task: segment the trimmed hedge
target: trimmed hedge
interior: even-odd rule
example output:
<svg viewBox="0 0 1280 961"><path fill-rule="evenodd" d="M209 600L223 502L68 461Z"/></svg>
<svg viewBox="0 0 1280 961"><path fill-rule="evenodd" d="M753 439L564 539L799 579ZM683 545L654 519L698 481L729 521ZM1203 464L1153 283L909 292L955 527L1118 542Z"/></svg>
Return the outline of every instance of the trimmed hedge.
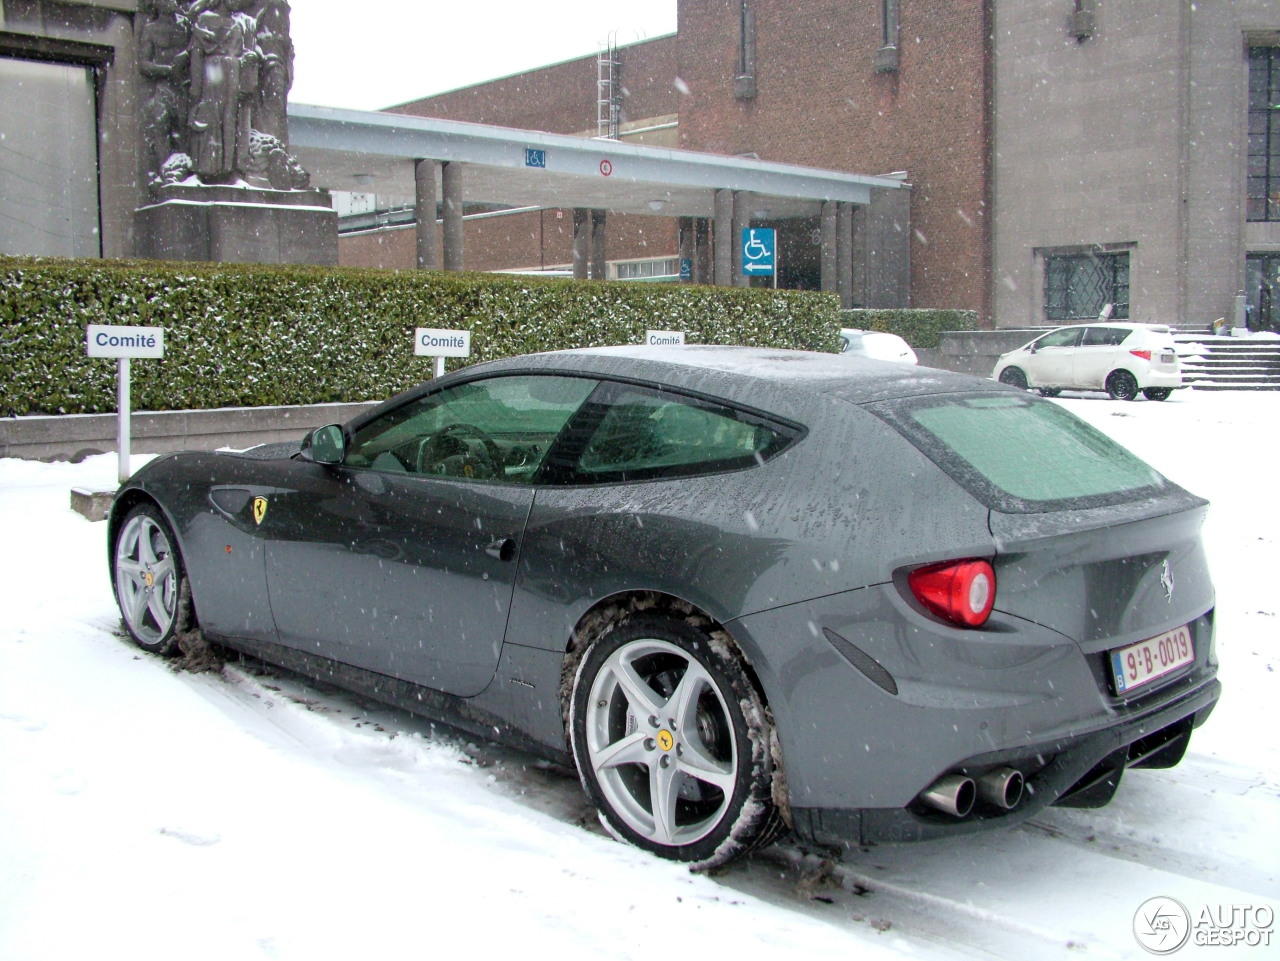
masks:
<svg viewBox="0 0 1280 961"><path fill-rule="evenodd" d="M901 337L914 348L938 348L942 333L948 331L976 330L976 311L952 309L861 309L840 311L841 326L892 333Z"/></svg>
<svg viewBox="0 0 1280 961"><path fill-rule="evenodd" d="M0 258L0 326L6 375L0 385L0 415L114 412L116 363L85 356L85 327L92 323L166 328L164 360L144 360L132 364L132 401L138 411L365 401L384 398L430 377L432 360L413 356L413 329L418 326L472 331L472 357L449 361L454 366L523 353L577 347L641 342L645 329L684 330L690 343L731 344L835 351L838 347L839 309L834 296L798 291L554 280L504 275L280 266L89 260Z"/></svg>

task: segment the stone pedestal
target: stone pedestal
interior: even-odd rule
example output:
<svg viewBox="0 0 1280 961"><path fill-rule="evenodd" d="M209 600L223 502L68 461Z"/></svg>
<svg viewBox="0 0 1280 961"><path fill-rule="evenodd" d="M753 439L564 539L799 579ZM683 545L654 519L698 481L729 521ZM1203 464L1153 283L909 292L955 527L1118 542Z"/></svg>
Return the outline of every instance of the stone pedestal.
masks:
<svg viewBox="0 0 1280 961"><path fill-rule="evenodd" d="M292 263L331 266L338 265L337 215L326 190L282 191L252 187L226 186L175 185L158 189L155 202L135 210L135 251L145 259L253 263Z"/></svg>

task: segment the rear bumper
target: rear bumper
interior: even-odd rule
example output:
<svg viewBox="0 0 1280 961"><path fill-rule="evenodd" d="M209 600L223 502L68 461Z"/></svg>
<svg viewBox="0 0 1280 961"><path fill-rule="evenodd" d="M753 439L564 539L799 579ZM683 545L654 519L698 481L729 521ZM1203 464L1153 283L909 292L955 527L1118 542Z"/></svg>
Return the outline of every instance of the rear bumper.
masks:
<svg viewBox="0 0 1280 961"><path fill-rule="evenodd" d="M936 813L916 804L901 808L792 808L793 827L797 836L812 843L838 846L919 841L973 833L998 826L1010 826L1029 819L1050 805L1096 806L1107 801L1128 766L1169 767L1181 758L1192 730L1205 722L1221 695L1221 683L1212 678L1152 710L1080 737L977 755L955 766L956 772L975 773L1007 765L1023 772L1027 785L1025 800L1010 812L978 805L968 817L959 819Z"/></svg>
<svg viewBox="0 0 1280 961"><path fill-rule="evenodd" d="M1153 368L1138 376L1140 388L1168 388L1177 389L1185 386L1182 374L1178 371L1163 371Z"/></svg>

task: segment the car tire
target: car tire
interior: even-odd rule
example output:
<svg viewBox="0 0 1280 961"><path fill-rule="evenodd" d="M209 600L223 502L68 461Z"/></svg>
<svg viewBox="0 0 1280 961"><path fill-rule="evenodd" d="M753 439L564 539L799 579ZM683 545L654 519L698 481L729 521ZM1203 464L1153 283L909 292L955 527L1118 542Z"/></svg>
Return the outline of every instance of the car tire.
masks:
<svg viewBox="0 0 1280 961"><path fill-rule="evenodd" d="M1121 369L1111 372L1106 379L1105 386L1108 393L1113 399L1128 401L1135 400L1139 391L1137 381L1133 374L1126 370Z"/></svg>
<svg viewBox="0 0 1280 961"><path fill-rule="evenodd" d="M159 509L150 503L143 503L129 511L119 528L111 553L113 587L126 629L138 646L152 653L167 655L175 651L180 628L181 608L185 571L175 537Z"/></svg>
<svg viewBox="0 0 1280 961"><path fill-rule="evenodd" d="M1015 366L1011 366L1004 369L1000 374L998 378L999 382L1021 390L1028 390L1028 381L1024 372L1019 368Z"/></svg>
<svg viewBox="0 0 1280 961"><path fill-rule="evenodd" d="M772 795L774 760L772 722L761 697L727 637L712 634L686 618L645 613L608 624L590 644L579 663L572 690L569 718L572 750L584 788L599 811L602 823L614 836L664 858L689 863L701 869L717 866L772 840L782 826Z"/></svg>
<svg viewBox="0 0 1280 961"><path fill-rule="evenodd" d="M1142 393L1146 399L1154 401L1163 401L1168 399L1172 393L1172 388L1162 388L1152 387L1143 389Z"/></svg>
<svg viewBox="0 0 1280 961"><path fill-rule="evenodd" d="M1053 398L1058 396L1062 393L1062 388L1053 388L1043 387L1037 389L1040 395L1047 398Z"/></svg>

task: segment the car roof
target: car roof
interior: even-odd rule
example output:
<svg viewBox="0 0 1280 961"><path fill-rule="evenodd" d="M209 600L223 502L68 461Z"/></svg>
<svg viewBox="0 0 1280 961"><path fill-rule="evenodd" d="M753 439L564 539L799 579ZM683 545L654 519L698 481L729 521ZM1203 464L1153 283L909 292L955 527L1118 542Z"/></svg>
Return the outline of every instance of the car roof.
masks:
<svg viewBox="0 0 1280 961"><path fill-rule="evenodd" d="M898 335L887 332L855 328L840 328L841 335L855 335L877 337L892 337L896 339L902 339Z"/></svg>
<svg viewBox="0 0 1280 961"><path fill-rule="evenodd" d="M635 379L702 391L732 399L761 390L792 394L829 394L853 403L924 394L992 389L995 385L988 379L928 368L829 353L780 349L706 345L659 346L632 345L568 350L513 357L468 368L474 372L524 369L551 370Z"/></svg>
<svg viewBox="0 0 1280 961"><path fill-rule="evenodd" d="M1042 330L1041 333L1053 332L1051 330L1070 329L1079 329L1089 327L1108 327L1135 330L1153 331L1160 333L1171 333L1173 328L1168 325L1127 321L1098 320L1068 325Z"/></svg>

